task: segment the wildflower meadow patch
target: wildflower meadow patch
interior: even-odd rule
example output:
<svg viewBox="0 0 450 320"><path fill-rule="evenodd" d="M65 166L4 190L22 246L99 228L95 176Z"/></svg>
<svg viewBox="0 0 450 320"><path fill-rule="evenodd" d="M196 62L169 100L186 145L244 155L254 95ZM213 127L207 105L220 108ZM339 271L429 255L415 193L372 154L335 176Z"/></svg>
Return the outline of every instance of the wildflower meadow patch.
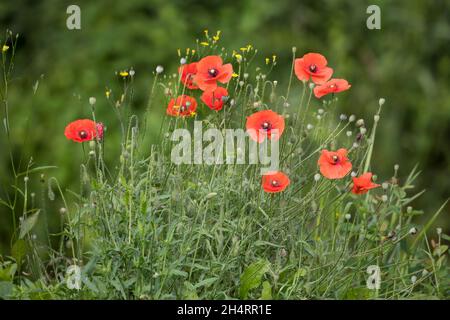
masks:
<svg viewBox="0 0 450 320"><path fill-rule="evenodd" d="M130 68L117 73L119 88L109 88L86 101L79 117L60 125L58 132L49 132L49 136L64 135L72 153L83 155L80 163L74 155L70 170L79 172L79 190L68 190L54 175L53 163L37 166L32 158L19 160L10 144L5 143L10 159L13 197L1 198L0 203L12 213L9 222L12 233L10 254L0 254L0 298L7 299L276 299L449 299L447 235L431 227L445 205L427 215L428 221L421 226L415 218L423 212L413 207L414 200L423 193L414 191L414 182L419 173L417 168L404 168L393 163L389 176L378 175L378 164L373 160L374 144L393 143L377 140L377 131L383 130L383 108L390 108L389 100L367 101L374 113L361 119L340 112L339 96L355 94L359 84L346 79L333 57L323 53L292 51L292 60L260 56L252 44L230 50L220 46L221 32L210 34L206 32L193 48L178 50L179 67L171 71L157 65L154 72ZM2 42L2 139L8 142L15 129L8 116L15 110L8 103L8 87L14 85L14 56L20 38L9 32ZM139 76L149 79L149 100L143 113L137 114L123 103L133 96L133 80ZM156 145L147 143L154 110L162 110ZM280 63L291 65L291 71L281 82L271 78L271 71ZM59 228L48 229L49 202L58 205ZM98 117L104 107L118 115L119 126L108 123ZM113 162L105 160L111 144L120 145L120 156ZM181 311L185 314L196 311L185 306ZM40 181L36 191L30 180ZM37 226L43 226L44 232L36 233Z"/></svg>

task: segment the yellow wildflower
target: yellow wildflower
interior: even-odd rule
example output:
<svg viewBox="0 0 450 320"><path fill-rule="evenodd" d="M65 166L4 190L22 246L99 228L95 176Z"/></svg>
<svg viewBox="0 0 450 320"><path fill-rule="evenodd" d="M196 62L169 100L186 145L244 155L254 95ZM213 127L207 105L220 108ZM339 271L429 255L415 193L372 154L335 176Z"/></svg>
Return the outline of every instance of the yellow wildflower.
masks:
<svg viewBox="0 0 450 320"><path fill-rule="evenodd" d="M239 74L235 73L233 73L232 76L234 78L239 77Z"/></svg>
<svg viewBox="0 0 450 320"><path fill-rule="evenodd" d="M6 52L9 48L9 46L5 44L4 46L3 44L2 51L2 52Z"/></svg>
<svg viewBox="0 0 450 320"><path fill-rule="evenodd" d="M270 59L268 58L267 59L266 57L265 62L267 66L270 62Z"/></svg>
<svg viewBox="0 0 450 320"><path fill-rule="evenodd" d="M122 71L118 74L123 77L127 77L129 75L128 71Z"/></svg>
<svg viewBox="0 0 450 320"><path fill-rule="evenodd" d="M207 42L200 42L200 45L205 46L209 46L209 43Z"/></svg>
<svg viewBox="0 0 450 320"><path fill-rule="evenodd" d="M242 55L240 54L235 54L235 57L238 62L241 62L242 60Z"/></svg>

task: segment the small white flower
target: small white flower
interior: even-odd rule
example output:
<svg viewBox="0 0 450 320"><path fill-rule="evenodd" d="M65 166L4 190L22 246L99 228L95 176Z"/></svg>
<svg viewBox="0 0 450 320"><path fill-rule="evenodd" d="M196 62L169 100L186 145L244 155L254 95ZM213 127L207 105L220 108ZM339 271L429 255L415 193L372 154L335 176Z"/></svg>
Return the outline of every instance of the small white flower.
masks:
<svg viewBox="0 0 450 320"><path fill-rule="evenodd" d="M353 144L353 148L358 148L359 146L359 144L355 142Z"/></svg>
<svg viewBox="0 0 450 320"><path fill-rule="evenodd" d="M410 206L408 206L407 209L407 213L410 214L413 210L414 209Z"/></svg>
<svg viewBox="0 0 450 320"><path fill-rule="evenodd" d="M363 135L367 133L367 129L365 127L361 127L360 129L360 133Z"/></svg>
<svg viewBox="0 0 450 320"><path fill-rule="evenodd" d="M353 171L351 173L351 177L356 177L357 175L357 173Z"/></svg>
<svg viewBox="0 0 450 320"><path fill-rule="evenodd" d="M345 213L345 218L347 221L351 219L351 214L347 213L346 215Z"/></svg>
<svg viewBox="0 0 450 320"><path fill-rule="evenodd" d="M382 198L381 198L383 202L387 202L388 200L388 196L386 195L382 195Z"/></svg>
<svg viewBox="0 0 450 320"><path fill-rule="evenodd" d="M379 115L375 115L374 118L374 122L376 123L380 120L380 116Z"/></svg>
<svg viewBox="0 0 450 320"><path fill-rule="evenodd" d="M315 84L311 82L309 85L309 88L312 89L315 87Z"/></svg>
<svg viewBox="0 0 450 320"><path fill-rule="evenodd" d="M132 78L135 74L135 71L136 70L132 69L129 71L129 74Z"/></svg>
<svg viewBox="0 0 450 320"><path fill-rule="evenodd" d="M313 129L313 125L311 124L307 124L306 129L309 130Z"/></svg>
<svg viewBox="0 0 450 320"><path fill-rule="evenodd" d="M186 64L187 61L185 57L182 57L180 60L180 64L182 65Z"/></svg>
<svg viewBox="0 0 450 320"><path fill-rule="evenodd" d="M347 120L347 115L343 114L340 115L340 120L343 121Z"/></svg>
<svg viewBox="0 0 450 320"><path fill-rule="evenodd" d="M164 68L160 65L159 64L156 68L156 72L157 74L161 74L164 70Z"/></svg>
<svg viewBox="0 0 450 320"><path fill-rule="evenodd" d="M351 122L355 121L356 118L355 115L350 115L349 120L349 122Z"/></svg>
<svg viewBox="0 0 450 320"><path fill-rule="evenodd" d="M390 183L385 182L383 183L382 184L382 188L386 190L387 188L388 190L389 184Z"/></svg>
<svg viewBox="0 0 450 320"><path fill-rule="evenodd" d="M362 119L358 119L356 122L356 126L359 127L365 126L364 125L364 120Z"/></svg>
<svg viewBox="0 0 450 320"><path fill-rule="evenodd" d="M442 234L442 228L438 227L436 230L437 234L440 235Z"/></svg>
<svg viewBox="0 0 450 320"><path fill-rule="evenodd" d="M317 117L317 120L321 120L322 116L321 118L321 115L317 115L316 119Z"/></svg>
<svg viewBox="0 0 450 320"><path fill-rule="evenodd" d="M27 176L25 177L24 178L24 182L28 182L29 181L29 177Z"/></svg>
<svg viewBox="0 0 450 320"><path fill-rule="evenodd" d="M380 98L379 101L379 106L381 106L385 103L385 99L384 98Z"/></svg>
<svg viewBox="0 0 450 320"><path fill-rule="evenodd" d="M347 131L346 134L348 137L352 136L352 131Z"/></svg>
<svg viewBox="0 0 450 320"><path fill-rule="evenodd" d="M417 276L413 275L411 278L412 285L413 284L415 284L417 280Z"/></svg>
<svg viewBox="0 0 450 320"><path fill-rule="evenodd" d="M423 278L424 277L428 274L428 271L425 269L423 269L422 274Z"/></svg>
<svg viewBox="0 0 450 320"><path fill-rule="evenodd" d="M325 113L324 112L324 109L320 108L319 110L318 108L318 113L321 114Z"/></svg>
<svg viewBox="0 0 450 320"><path fill-rule="evenodd" d="M394 170L397 171L399 170L399 165L397 164L394 165Z"/></svg>
<svg viewBox="0 0 450 320"><path fill-rule="evenodd" d="M244 81L240 81L239 84L239 86L242 86L240 87L244 86Z"/></svg>
<svg viewBox="0 0 450 320"><path fill-rule="evenodd" d="M417 234L417 230L418 232L417 228L413 227L409 230L409 234L412 235L413 235Z"/></svg>
<svg viewBox="0 0 450 320"><path fill-rule="evenodd" d="M314 175L314 179L316 182L320 180L321 176L319 173L318 173Z"/></svg>
<svg viewBox="0 0 450 320"><path fill-rule="evenodd" d="M282 105L285 107L289 107L291 105L287 102L286 102Z"/></svg>
<svg viewBox="0 0 450 320"><path fill-rule="evenodd" d="M96 98L94 97L90 97L89 100L89 104L93 106L93 104L94 106L96 102Z"/></svg>
<svg viewBox="0 0 450 320"><path fill-rule="evenodd" d="M274 86L277 86L278 82L277 80L274 80L273 83ZM245 74L244 75L245 77Z"/></svg>

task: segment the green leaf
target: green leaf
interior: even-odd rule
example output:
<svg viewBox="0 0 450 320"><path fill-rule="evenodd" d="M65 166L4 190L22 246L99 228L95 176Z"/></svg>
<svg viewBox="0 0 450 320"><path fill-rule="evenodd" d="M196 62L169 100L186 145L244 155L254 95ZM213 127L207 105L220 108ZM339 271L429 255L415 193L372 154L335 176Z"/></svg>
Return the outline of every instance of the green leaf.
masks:
<svg viewBox="0 0 450 320"><path fill-rule="evenodd" d="M253 263L246 268L241 276L240 281L240 299L246 299L250 290L258 287L261 283L262 277L265 273L269 271L270 265L269 261L265 260L260 260L254 263Z"/></svg>
<svg viewBox="0 0 450 320"><path fill-rule="evenodd" d="M264 281L262 285L263 287L261 295L261 300L272 300L272 288L269 282L268 281Z"/></svg>
<svg viewBox="0 0 450 320"><path fill-rule="evenodd" d="M24 220L20 227L20 230L19 239L23 239L25 235L29 233L35 225L38 219L39 214L40 210L37 211Z"/></svg>
<svg viewBox="0 0 450 320"><path fill-rule="evenodd" d="M343 299L354 300L365 300L369 299L372 295L372 291L370 289L364 288L350 288L345 294L343 298Z"/></svg>
<svg viewBox="0 0 450 320"><path fill-rule="evenodd" d="M12 256L16 261L19 265L26 254L27 252L27 245L25 240L21 239L20 239L16 241L12 247L11 252Z"/></svg>
<svg viewBox="0 0 450 320"><path fill-rule="evenodd" d="M182 297L183 299L192 300L198 300L199 298L197 294L196 289L190 282L186 281L184 283L184 287L182 293Z"/></svg>
<svg viewBox="0 0 450 320"><path fill-rule="evenodd" d="M9 297L12 292L13 288L13 286L12 282L4 281L0 281L0 298L5 299Z"/></svg>
<svg viewBox="0 0 450 320"><path fill-rule="evenodd" d="M195 285L195 288L205 287L209 287L209 286L214 283L219 279L216 277L211 277L213 278L208 278L203 280L199 282Z"/></svg>

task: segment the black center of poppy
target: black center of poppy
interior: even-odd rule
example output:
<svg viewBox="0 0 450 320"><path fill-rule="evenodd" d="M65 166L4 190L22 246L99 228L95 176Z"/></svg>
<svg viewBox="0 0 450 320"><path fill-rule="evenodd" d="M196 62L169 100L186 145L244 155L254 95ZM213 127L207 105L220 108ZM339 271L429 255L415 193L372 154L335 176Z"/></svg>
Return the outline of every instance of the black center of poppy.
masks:
<svg viewBox="0 0 450 320"><path fill-rule="evenodd" d="M332 158L333 162L336 163L338 162L339 158L337 155L333 155Z"/></svg>
<svg viewBox="0 0 450 320"><path fill-rule="evenodd" d="M272 127L272 125L268 122L263 122L261 126L262 128L262 129L266 130L270 130Z"/></svg>
<svg viewBox="0 0 450 320"><path fill-rule="evenodd" d="M315 64L311 64L309 67L310 72L315 73L317 70L317 66Z"/></svg>
<svg viewBox="0 0 450 320"><path fill-rule="evenodd" d="M81 139L86 139L88 137L88 133L84 130L80 130L78 134Z"/></svg>
<svg viewBox="0 0 450 320"><path fill-rule="evenodd" d="M271 183L273 187L275 187L279 186L279 182L275 180L272 180Z"/></svg>
<svg viewBox="0 0 450 320"><path fill-rule="evenodd" d="M216 77L218 73L218 70L214 68L212 68L208 70L209 75L213 77Z"/></svg>

